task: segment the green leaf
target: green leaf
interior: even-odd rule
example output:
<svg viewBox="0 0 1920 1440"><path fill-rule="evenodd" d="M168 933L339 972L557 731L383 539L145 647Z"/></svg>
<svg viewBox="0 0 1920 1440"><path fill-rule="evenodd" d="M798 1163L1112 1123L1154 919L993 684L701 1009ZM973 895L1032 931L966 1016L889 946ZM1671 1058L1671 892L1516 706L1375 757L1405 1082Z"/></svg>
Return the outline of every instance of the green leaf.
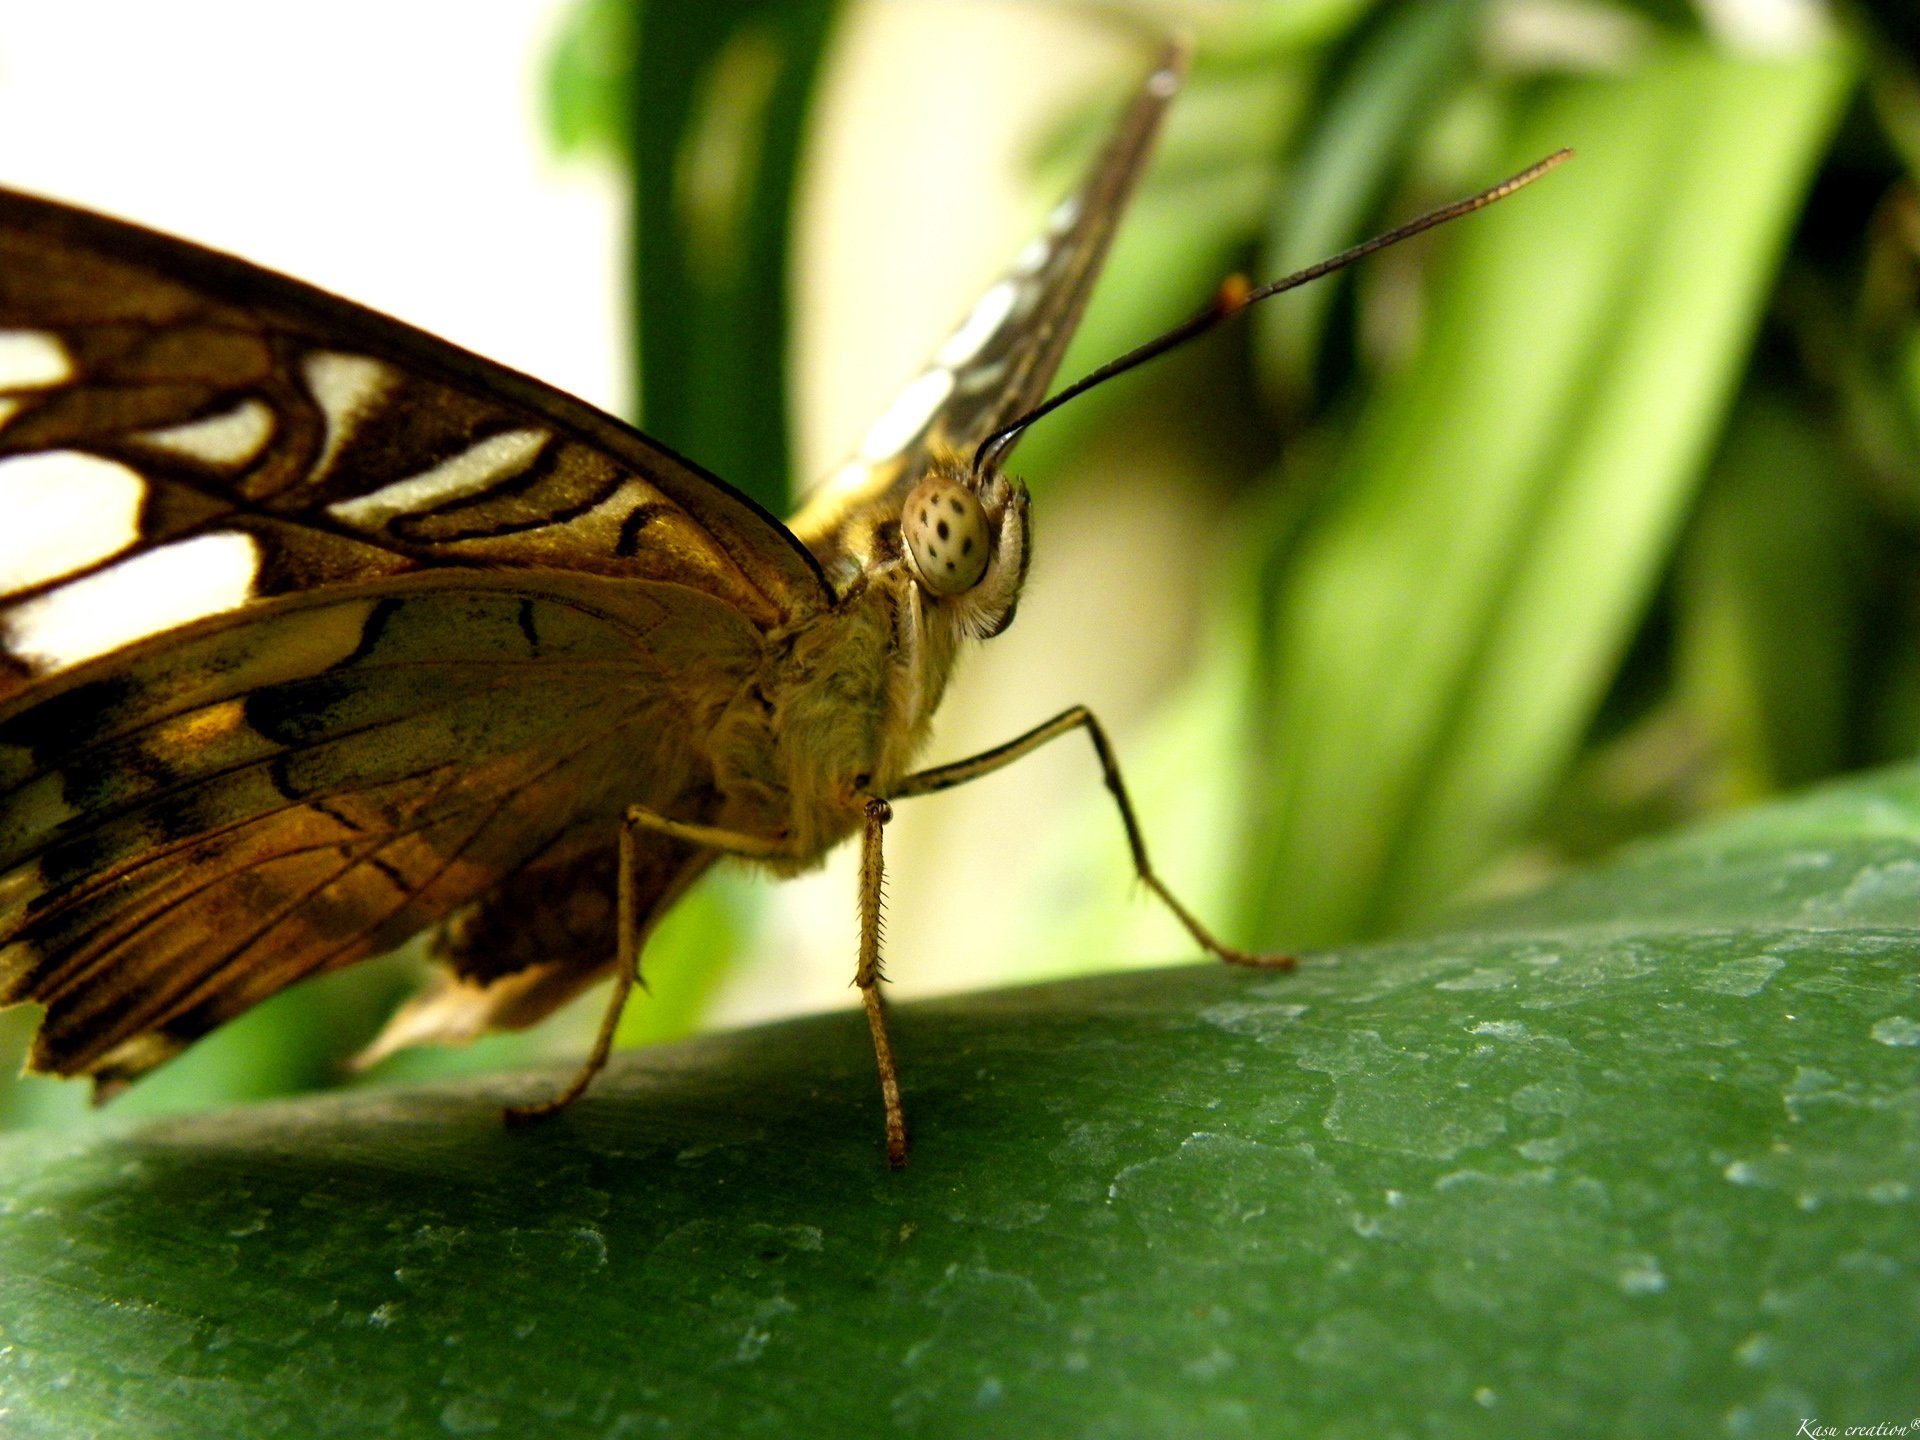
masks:
<svg viewBox="0 0 1920 1440"><path fill-rule="evenodd" d="M730 481L776 514L786 509L791 487L787 432L787 331L791 305L787 269L800 157L818 67L839 8L837 0L754 0L733 5L652 5L644 13L632 104L637 223L633 283L640 340L641 420L648 433Z"/></svg>
<svg viewBox="0 0 1920 1440"><path fill-rule="evenodd" d="M1254 874L1282 877L1259 897L1260 931L1284 943L1311 944L1391 931L1432 913L1532 819L1574 751L1657 581L1720 424L1799 200L1852 74L1843 53L1764 64L1688 45L1617 79L1560 82L1543 90L1516 134L1514 164L1571 143L1578 159L1530 191L1458 226L1424 350L1363 414L1326 506L1277 589L1271 651L1274 697L1264 724L1271 759Z"/></svg>
<svg viewBox="0 0 1920 1440"><path fill-rule="evenodd" d="M304 1101L0 1143L0 1401L11 1433L296 1436L739 1434L1155 1436L1791 1435L1807 1416L1860 1425L1909 1417L1920 1342L1920 770L1906 768L1639 850L1543 894L1410 941L1313 957L1293 976L1192 967L902 1007L894 1025L918 1146L905 1173L884 1170L870 1054L858 1015L830 1016L622 1057L601 1088L556 1123L505 1132L496 1107L553 1082L544 1076Z"/></svg>

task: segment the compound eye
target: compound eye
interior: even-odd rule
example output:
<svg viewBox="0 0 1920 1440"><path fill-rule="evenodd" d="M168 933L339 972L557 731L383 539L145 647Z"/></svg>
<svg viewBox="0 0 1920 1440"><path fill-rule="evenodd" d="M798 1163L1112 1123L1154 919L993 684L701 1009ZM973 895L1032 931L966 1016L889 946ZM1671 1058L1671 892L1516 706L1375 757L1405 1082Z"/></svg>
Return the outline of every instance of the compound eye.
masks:
<svg viewBox="0 0 1920 1440"><path fill-rule="evenodd" d="M988 565L990 540L987 517L977 498L960 483L939 475L922 480L908 497L901 519L902 534L920 583L935 596L951 596L970 589L979 583Z"/></svg>

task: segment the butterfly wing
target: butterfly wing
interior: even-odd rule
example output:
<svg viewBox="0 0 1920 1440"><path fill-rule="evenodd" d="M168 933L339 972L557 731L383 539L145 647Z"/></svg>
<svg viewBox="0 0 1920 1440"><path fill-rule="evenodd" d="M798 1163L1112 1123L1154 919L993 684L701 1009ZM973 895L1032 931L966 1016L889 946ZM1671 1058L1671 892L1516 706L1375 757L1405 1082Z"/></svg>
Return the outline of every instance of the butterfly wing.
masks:
<svg viewBox="0 0 1920 1440"><path fill-rule="evenodd" d="M984 439L1040 404L1080 320L1118 224L1144 169L1164 117L1187 69L1187 50L1169 42L1077 192L1054 209L1043 232L1023 248L1008 271L982 294L967 316L868 431L856 455L818 487L791 521L792 529L831 565L846 515L880 500L905 498L936 451L969 455Z"/></svg>
<svg viewBox="0 0 1920 1440"><path fill-rule="evenodd" d="M44 503L49 486L77 487L118 521L72 527L11 528L0 561L9 629L47 629L46 605L20 619L18 609L107 565L124 576L128 560L212 535L245 536L258 543L247 601L443 566L538 568L670 581L713 593L764 623L783 623L829 600L814 559L779 522L723 482L591 406L397 322L253 266L152 232L33 198L0 192L0 458L37 457L34 470L16 465L0 501ZM199 571L221 548L202 542L179 567ZM234 569L248 547L228 544Z"/></svg>
<svg viewBox="0 0 1920 1440"><path fill-rule="evenodd" d="M611 833L620 807L638 800L692 816L711 802L698 741L717 706L752 674L766 631L796 624L832 602L816 561L780 524L713 477L582 403L392 321L233 259L63 206L0 192L0 714L0 1001L45 1004L35 1068L119 1082L293 980L388 948L533 867L563 876ZM576 986L612 959L609 946L550 957ZM694 860L681 850L661 859L663 895Z"/></svg>

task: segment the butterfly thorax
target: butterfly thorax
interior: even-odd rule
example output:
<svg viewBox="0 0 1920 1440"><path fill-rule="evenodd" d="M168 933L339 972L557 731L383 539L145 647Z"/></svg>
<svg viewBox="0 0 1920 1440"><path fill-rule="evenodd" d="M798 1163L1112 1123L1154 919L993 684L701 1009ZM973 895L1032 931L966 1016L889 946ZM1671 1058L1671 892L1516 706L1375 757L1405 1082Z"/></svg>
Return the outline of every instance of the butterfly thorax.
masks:
<svg viewBox="0 0 1920 1440"><path fill-rule="evenodd" d="M904 497L898 488L844 513L816 549L832 557L840 592L833 606L770 636L766 662L723 716L714 736L715 783L726 800L725 824L759 834L782 833L800 858L786 869L806 868L858 826L864 797L882 795L911 769L930 732L932 718L965 642L998 634L1012 620L1029 559L1029 508L1025 487L996 472L976 477L958 456L936 456Z"/></svg>

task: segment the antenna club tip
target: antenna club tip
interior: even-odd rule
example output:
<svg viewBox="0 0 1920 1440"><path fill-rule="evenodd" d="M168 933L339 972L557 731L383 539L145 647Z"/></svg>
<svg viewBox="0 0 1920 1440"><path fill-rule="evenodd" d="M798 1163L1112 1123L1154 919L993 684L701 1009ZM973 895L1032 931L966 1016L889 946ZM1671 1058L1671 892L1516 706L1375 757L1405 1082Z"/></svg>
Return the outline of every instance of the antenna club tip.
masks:
<svg viewBox="0 0 1920 1440"><path fill-rule="evenodd" d="M1214 301L1214 310L1222 318L1232 315L1245 308L1251 301L1253 286L1246 275L1237 273L1228 276L1219 284Z"/></svg>

